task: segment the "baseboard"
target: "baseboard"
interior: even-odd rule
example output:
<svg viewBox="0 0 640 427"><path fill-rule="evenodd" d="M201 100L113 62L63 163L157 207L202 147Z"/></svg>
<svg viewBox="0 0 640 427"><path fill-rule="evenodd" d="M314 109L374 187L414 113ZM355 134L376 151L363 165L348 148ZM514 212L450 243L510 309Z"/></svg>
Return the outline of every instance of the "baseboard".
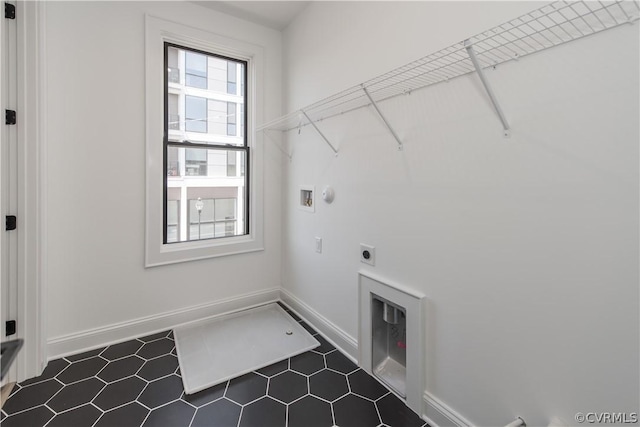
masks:
<svg viewBox="0 0 640 427"><path fill-rule="evenodd" d="M294 311L298 315L310 324L331 343L358 364L358 347L357 340L348 334L336 325L303 302L286 289L280 288L280 299Z"/></svg>
<svg viewBox="0 0 640 427"><path fill-rule="evenodd" d="M285 289L279 288L272 288L218 301L123 322L50 339L47 343L48 360L51 360L151 334L173 328L177 326L219 316L281 300L298 315L315 328L330 342L358 364L358 345L357 340ZM440 400L426 391L423 396L424 403L422 417L433 427L473 427L471 423Z"/></svg>
<svg viewBox="0 0 640 427"><path fill-rule="evenodd" d="M55 337L47 341L48 361L69 355L102 347L112 344L170 329L183 324L223 315L236 311L250 308L279 300L280 294L280 288L272 288L209 303L149 316L63 336Z"/></svg>
<svg viewBox="0 0 640 427"><path fill-rule="evenodd" d="M423 418L428 422L431 427L472 427L473 424L436 397L427 392L425 392L423 396L424 403L423 408Z"/></svg>

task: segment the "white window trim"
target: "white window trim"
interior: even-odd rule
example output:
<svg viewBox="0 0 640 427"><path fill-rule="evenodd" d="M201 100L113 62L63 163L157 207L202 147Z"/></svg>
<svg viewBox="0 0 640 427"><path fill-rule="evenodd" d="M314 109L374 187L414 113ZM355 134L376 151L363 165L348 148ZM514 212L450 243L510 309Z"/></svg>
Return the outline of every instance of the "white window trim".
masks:
<svg viewBox="0 0 640 427"><path fill-rule="evenodd" d="M264 84L264 49L259 46L177 23L146 15L145 20L146 35L145 44L146 88L146 213L145 236L145 267L149 267L264 250L263 152L259 134L255 131L257 122L263 122L264 112L263 104ZM249 164L251 168L249 175L250 198L249 231L248 235L179 243L163 244L163 134L164 112L163 90L164 80L164 41L188 47L220 54L247 61L247 77L249 90L247 94L248 111L247 142L250 149Z"/></svg>

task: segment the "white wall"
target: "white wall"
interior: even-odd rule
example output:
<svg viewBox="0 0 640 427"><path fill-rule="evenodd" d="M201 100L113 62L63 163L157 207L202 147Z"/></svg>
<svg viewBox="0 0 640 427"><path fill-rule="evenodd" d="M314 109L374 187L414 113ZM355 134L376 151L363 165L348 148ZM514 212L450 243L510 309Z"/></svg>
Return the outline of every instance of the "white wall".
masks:
<svg viewBox="0 0 640 427"><path fill-rule="evenodd" d="M320 128L340 150L337 158L310 128L287 134L294 159L285 165L284 288L353 338L357 338L357 273L360 268L425 293L429 299L425 329L427 344L427 391L477 426L505 425L520 414L531 425L547 425L554 415L573 425L576 411L637 412L639 395L638 224L639 57L638 25L628 25L500 66L487 74L514 129L511 139L502 138L501 125L475 75L461 78L380 105L406 145L403 152L396 151L395 142L370 110L361 110L321 122ZM291 111L492 27L541 5L515 2L318 2L311 4L284 33L286 111ZM318 200L314 215L296 208L298 185L334 186L337 198L330 206ZM375 245L378 265L370 268L358 262L358 243ZM314 253L314 236L323 237L323 254Z"/></svg>
<svg viewBox="0 0 640 427"><path fill-rule="evenodd" d="M281 113L281 33L186 2L49 2L46 6L46 115L48 232L47 299L48 341L58 342L91 331L107 329L147 318L281 286L281 158L277 150L267 146L264 158L266 251L144 269L145 169L145 13L259 45L265 48L265 111L269 118ZM74 350L72 340L63 351ZM122 339L116 331L110 338Z"/></svg>

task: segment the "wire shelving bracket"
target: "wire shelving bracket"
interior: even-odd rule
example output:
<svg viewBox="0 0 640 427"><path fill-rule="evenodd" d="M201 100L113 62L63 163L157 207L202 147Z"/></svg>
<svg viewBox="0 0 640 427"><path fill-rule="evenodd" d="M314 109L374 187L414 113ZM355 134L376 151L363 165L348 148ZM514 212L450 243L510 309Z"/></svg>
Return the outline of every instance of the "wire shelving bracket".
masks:
<svg viewBox="0 0 640 427"><path fill-rule="evenodd" d="M269 132L272 129L265 128L267 129L263 129L263 132L266 137L273 142L273 143L289 160L290 162L292 159L292 153L287 152L281 145L272 138Z"/></svg>
<svg viewBox="0 0 640 427"><path fill-rule="evenodd" d="M305 111L306 110L302 109L301 108L300 113L305 116L309 123L316 131L319 135L331 149L337 157L338 152L337 150L326 137L320 130L314 122Z"/></svg>
<svg viewBox="0 0 640 427"><path fill-rule="evenodd" d="M463 43L471 61L494 107L504 128L504 137L510 137L510 127L508 122L492 89L478 60L472 44L468 38Z"/></svg>
<svg viewBox="0 0 640 427"><path fill-rule="evenodd" d="M337 155L337 150L316 126L317 122L369 106L373 106L401 148L402 143L377 106L386 100L465 75L477 72L503 125L504 131L507 135L510 127L484 74L484 70L556 46L626 24L633 23L640 18L639 0L613 0L601 1L585 0L575 1L560 0L545 5L528 13L400 67L313 103L296 112L278 118L259 127L258 131L267 129L287 132L310 124ZM300 122L300 112L305 116L308 123Z"/></svg>
<svg viewBox="0 0 640 427"><path fill-rule="evenodd" d="M400 152L403 148L402 142L398 136L385 117L380 110L377 104L370 94L365 85L363 83L362 89L369 100L372 106L379 117L383 122L392 135L396 141L398 145L398 149Z"/></svg>

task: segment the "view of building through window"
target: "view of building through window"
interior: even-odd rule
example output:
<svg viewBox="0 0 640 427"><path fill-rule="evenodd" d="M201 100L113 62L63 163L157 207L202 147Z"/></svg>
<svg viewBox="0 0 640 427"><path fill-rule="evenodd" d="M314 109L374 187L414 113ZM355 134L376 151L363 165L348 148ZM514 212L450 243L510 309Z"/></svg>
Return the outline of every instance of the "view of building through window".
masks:
<svg viewBox="0 0 640 427"><path fill-rule="evenodd" d="M248 201L246 168L248 151L245 128L245 77L247 63L166 43L165 50L167 68L166 72L165 141L166 182L165 189L165 243L171 243L248 234Z"/></svg>

